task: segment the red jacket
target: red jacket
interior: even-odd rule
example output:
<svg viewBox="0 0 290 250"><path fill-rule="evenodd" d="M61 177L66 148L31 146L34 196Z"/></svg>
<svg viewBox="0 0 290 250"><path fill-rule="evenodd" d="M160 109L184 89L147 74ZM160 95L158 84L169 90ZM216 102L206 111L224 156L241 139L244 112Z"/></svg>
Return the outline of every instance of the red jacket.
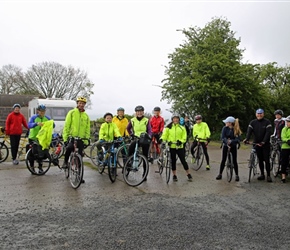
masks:
<svg viewBox="0 0 290 250"><path fill-rule="evenodd" d="M152 116L150 120L151 129L153 134L157 134L162 132L164 128L164 119L160 116Z"/></svg>
<svg viewBox="0 0 290 250"><path fill-rule="evenodd" d="M21 135L23 131L22 130L22 125L26 128L28 129L28 126L25 117L20 113L16 113L13 111L7 116L5 129L5 133L8 135Z"/></svg>

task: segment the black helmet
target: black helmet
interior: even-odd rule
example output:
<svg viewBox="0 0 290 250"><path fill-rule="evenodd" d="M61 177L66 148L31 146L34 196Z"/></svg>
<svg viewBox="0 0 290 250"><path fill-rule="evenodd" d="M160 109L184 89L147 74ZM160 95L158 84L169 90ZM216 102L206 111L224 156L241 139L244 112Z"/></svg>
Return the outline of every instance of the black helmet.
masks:
<svg viewBox="0 0 290 250"><path fill-rule="evenodd" d="M275 115L279 114L279 115L283 116L283 111L279 109L275 111L274 114Z"/></svg>
<svg viewBox="0 0 290 250"><path fill-rule="evenodd" d="M135 112L140 111L144 111L144 107L140 105L139 105L135 107Z"/></svg>
<svg viewBox="0 0 290 250"><path fill-rule="evenodd" d="M180 118L179 114L175 113L173 115L172 113L171 120L173 120L173 118L177 118L180 119Z"/></svg>
<svg viewBox="0 0 290 250"><path fill-rule="evenodd" d="M112 113L106 112L108 113L105 113L104 117L105 119L108 115L109 116L113 117Z"/></svg>
<svg viewBox="0 0 290 250"><path fill-rule="evenodd" d="M126 110L122 107L120 107L116 110L119 111L124 111Z"/></svg>
<svg viewBox="0 0 290 250"><path fill-rule="evenodd" d="M196 115L194 119L197 120L201 120L202 118L202 116L200 115Z"/></svg>
<svg viewBox="0 0 290 250"><path fill-rule="evenodd" d="M161 111L161 108L159 107L154 107L154 111Z"/></svg>

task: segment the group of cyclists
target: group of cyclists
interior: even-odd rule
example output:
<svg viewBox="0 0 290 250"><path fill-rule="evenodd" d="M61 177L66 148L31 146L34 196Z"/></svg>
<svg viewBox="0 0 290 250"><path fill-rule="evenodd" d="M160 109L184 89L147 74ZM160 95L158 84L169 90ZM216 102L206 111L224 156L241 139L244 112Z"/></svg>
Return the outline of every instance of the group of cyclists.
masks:
<svg viewBox="0 0 290 250"><path fill-rule="evenodd" d="M153 115L150 119L144 116L144 107L140 105L135 107L135 116L129 120L125 117L125 110L121 107L117 109L117 114L105 113L104 117L105 121L100 127L99 138L97 145L98 150L101 150L102 144L107 141L111 141L117 138L121 139L127 136L134 137L139 137L145 134L151 139L155 139L158 143L157 147L162 148L166 142L170 147L173 181L178 181L176 167L176 159L179 158L187 175L188 181L192 181L192 176L189 171L189 167L185 155L185 145L189 139L194 139L190 147L191 156L191 162L195 163L195 153L194 149L197 145L197 142L201 144L206 161L206 170L210 170L209 156L207 150L207 145L210 140L211 132L206 122L203 122L201 115L195 115L195 124L191 127L188 119L185 115L173 114L170 122L166 127L164 119L161 115L161 107L155 107L153 111ZM76 101L76 107L67 113L62 136L66 150L62 169L68 168L68 159L74 147L73 137L84 138L88 138L83 140L78 141L78 146L79 152L83 152L84 146L89 143L90 133L90 120L88 115L85 111L85 106L88 100L84 97L78 97ZM261 174L257 180L266 180L272 182L270 174L270 139L272 132L272 126L270 121L264 117L264 109L256 109L256 119L252 120L248 126L246 138L243 142L248 143L253 133ZM6 133L10 135L12 156L13 164L17 165L16 155L23 126L29 130L29 144L38 140L37 136L45 122L51 119L45 115L46 107L40 104L37 110L37 114L31 117L27 125L24 117L20 112L21 105L15 104L12 111L8 116L6 122ZM222 148L222 157L218 174L216 178L218 180L222 179L222 175L225 165L227 152L229 148L232 154L236 180L239 181L237 157L237 150L241 140L241 131L239 125L239 121L232 116L230 116L223 120L225 124L221 132ZM281 164L282 182L286 182L286 170L289 164L290 148L290 116L284 119L282 110L276 110L274 114L276 118L274 122L275 128L273 135L281 141ZM140 145L142 149L142 154L147 157L149 162L153 163L153 145L145 143ZM132 140L128 150L129 155L133 155L135 148L136 140ZM160 165L163 159L160 157L157 161ZM267 178L264 171L266 167ZM97 156L102 158L102 153ZM39 171L42 171L40 164Z"/></svg>

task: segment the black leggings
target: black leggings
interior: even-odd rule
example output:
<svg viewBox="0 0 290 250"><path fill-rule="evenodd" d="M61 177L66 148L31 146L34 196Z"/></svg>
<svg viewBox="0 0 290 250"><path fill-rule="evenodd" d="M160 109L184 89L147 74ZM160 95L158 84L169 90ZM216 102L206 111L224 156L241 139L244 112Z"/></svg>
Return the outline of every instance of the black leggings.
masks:
<svg viewBox="0 0 290 250"><path fill-rule="evenodd" d="M264 163L265 161L267 176L270 176L270 156L269 158L270 152L270 146L271 145L267 144L261 147L257 146L256 149L257 156L259 160L259 165L261 173L261 175L264 175Z"/></svg>
<svg viewBox="0 0 290 250"><path fill-rule="evenodd" d="M17 156L19 145L21 135L10 135L11 151L12 156L12 160L14 160L18 157Z"/></svg>
<svg viewBox="0 0 290 250"><path fill-rule="evenodd" d="M237 154L237 146L235 145L230 148L230 152L232 153L233 161L234 166L235 174L238 175L238 171ZM220 164L220 172L219 172L221 175L224 169L226 160L227 160L227 156L228 148L227 146L223 145L222 150L222 160Z"/></svg>
<svg viewBox="0 0 290 250"><path fill-rule="evenodd" d="M281 163L282 161L281 168L281 172L282 174L286 174L286 171L289 164L290 149L282 149L281 152Z"/></svg>
<svg viewBox="0 0 290 250"><path fill-rule="evenodd" d="M182 148L177 148L179 149L174 148L170 148L170 152L172 165L172 170L175 171L176 169L176 156L177 154L185 170L188 170L189 168L187 163L185 159L185 150Z"/></svg>
<svg viewBox="0 0 290 250"><path fill-rule="evenodd" d="M207 147L205 143L206 142L200 142L201 145L203 149L204 154L206 159L207 165L209 165L209 156L207 151ZM195 157L194 154L194 149L197 145L198 142L196 141L194 141L191 146L191 150L190 148L192 156Z"/></svg>
<svg viewBox="0 0 290 250"><path fill-rule="evenodd" d="M66 148L65 155L65 159L63 160L67 163L70 156L71 152L73 152L74 148L74 140L71 140L68 144ZM77 142L78 152L82 157L83 155L84 144L82 140L78 140Z"/></svg>

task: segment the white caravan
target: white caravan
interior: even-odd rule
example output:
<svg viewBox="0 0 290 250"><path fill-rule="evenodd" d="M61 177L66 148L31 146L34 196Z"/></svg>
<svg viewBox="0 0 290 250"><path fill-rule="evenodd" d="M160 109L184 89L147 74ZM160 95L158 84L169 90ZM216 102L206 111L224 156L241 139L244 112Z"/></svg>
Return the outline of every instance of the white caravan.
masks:
<svg viewBox="0 0 290 250"><path fill-rule="evenodd" d="M64 126L65 118L69 110L70 110L76 107L76 101L71 100L55 99L51 98L43 99L36 98L29 101L28 106L28 114L29 120L33 115L37 113L37 107L42 104L46 106L46 115L53 119L55 123L55 126L54 131L62 135L62 131Z"/></svg>

